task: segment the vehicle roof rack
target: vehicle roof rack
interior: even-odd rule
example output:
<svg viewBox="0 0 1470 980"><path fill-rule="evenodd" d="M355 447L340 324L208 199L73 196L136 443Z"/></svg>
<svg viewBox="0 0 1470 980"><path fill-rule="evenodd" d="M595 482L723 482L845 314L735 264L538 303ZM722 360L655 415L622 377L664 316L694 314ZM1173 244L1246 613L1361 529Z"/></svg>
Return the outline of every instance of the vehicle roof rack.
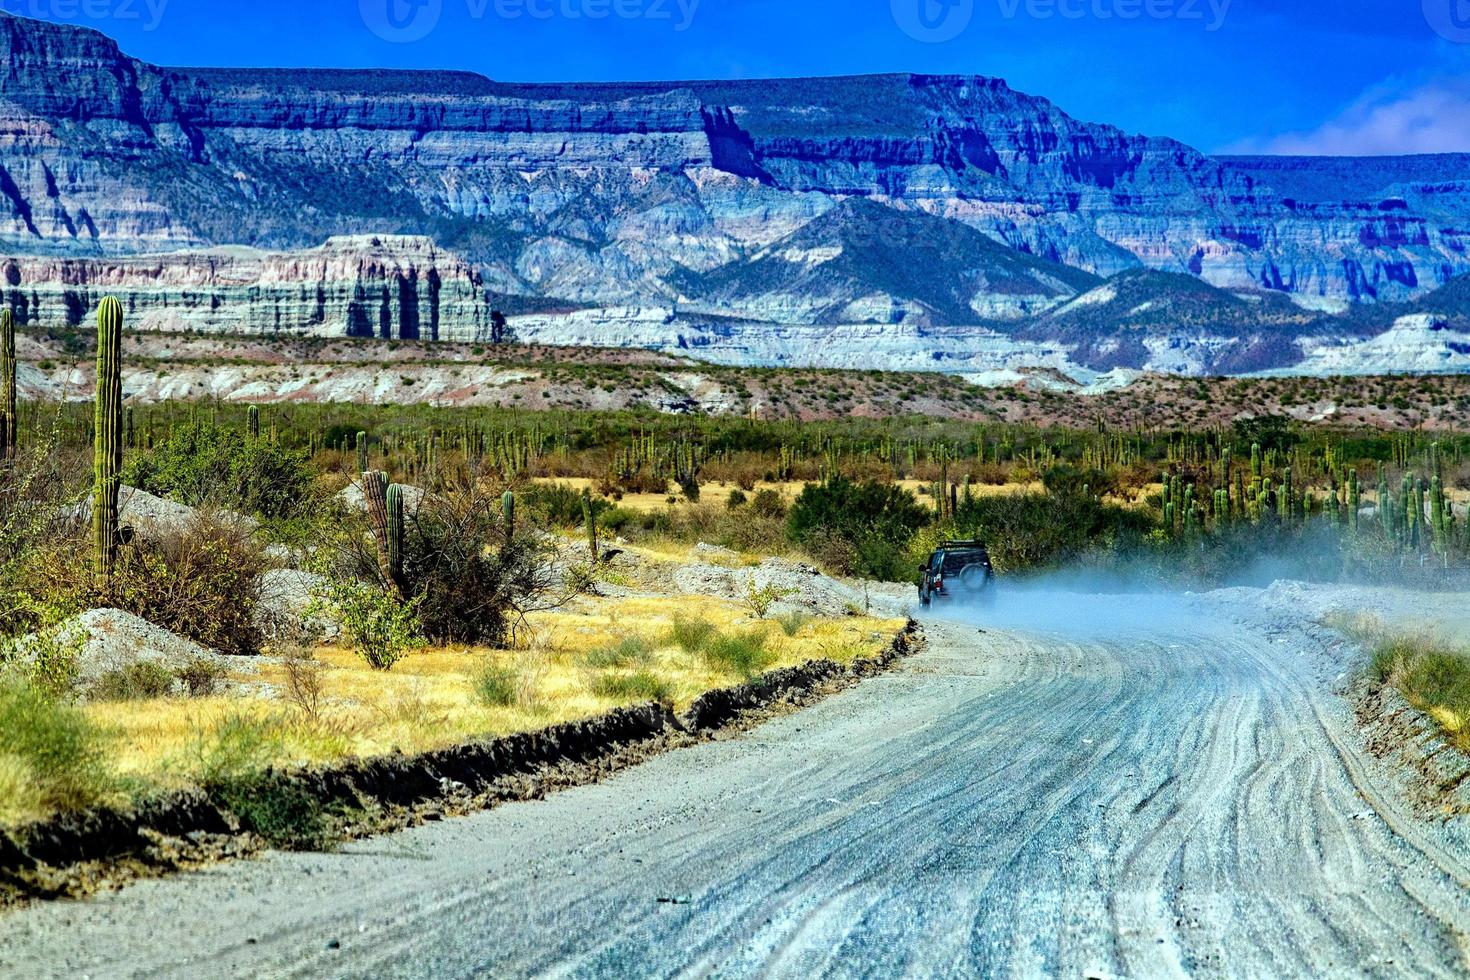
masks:
<svg viewBox="0 0 1470 980"><path fill-rule="evenodd" d="M973 540L951 540L942 542L939 547L941 550L952 548L977 548L984 549L987 547L984 541Z"/></svg>

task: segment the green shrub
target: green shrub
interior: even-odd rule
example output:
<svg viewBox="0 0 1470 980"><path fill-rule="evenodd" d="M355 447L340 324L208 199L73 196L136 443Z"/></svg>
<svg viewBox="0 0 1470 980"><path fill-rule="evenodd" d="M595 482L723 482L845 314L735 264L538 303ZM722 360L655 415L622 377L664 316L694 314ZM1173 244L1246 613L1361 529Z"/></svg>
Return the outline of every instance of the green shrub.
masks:
<svg viewBox="0 0 1470 980"><path fill-rule="evenodd" d="M778 491L768 488L755 492L750 508L753 513L760 517L780 520L786 517L788 510L785 500Z"/></svg>
<svg viewBox="0 0 1470 980"><path fill-rule="evenodd" d="M473 689L477 701L485 707L494 708L510 707L517 702L517 672L512 668L488 662L472 676Z"/></svg>
<svg viewBox="0 0 1470 980"><path fill-rule="evenodd" d="M285 754L287 729L281 719L236 714L225 717L196 741L198 770L203 788L240 819L243 826L276 847L293 850L321 850L330 847L336 840L334 820L319 799L289 777L271 772L270 767Z"/></svg>
<svg viewBox="0 0 1470 980"><path fill-rule="evenodd" d="M749 679L765 670L776 658L768 649L766 635L758 630L746 633L717 634L709 639L702 651L702 655L709 666Z"/></svg>
<svg viewBox="0 0 1470 980"><path fill-rule="evenodd" d="M34 633L0 637L0 670L18 677L49 696L64 697L73 692L79 673L79 657L85 640L81 633L63 628L72 611L69 605L37 601L23 593L0 594L0 602L14 602L13 608L23 612L23 621L33 629Z"/></svg>
<svg viewBox="0 0 1470 980"><path fill-rule="evenodd" d="M801 612L793 612L781 616L775 617L775 621L787 637L795 638L800 632L811 620L810 616Z"/></svg>
<svg viewBox="0 0 1470 980"><path fill-rule="evenodd" d="M202 515L185 529L136 539L121 552L117 572L109 592L91 597L90 604L116 607L226 655L249 656L259 654L263 640L254 614L260 599L260 577L267 567L263 553L248 531L234 525L216 522Z"/></svg>
<svg viewBox="0 0 1470 980"><path fill-rule="evenodd" d="M210 504L271 519L286 517L297 511L308 498L312 485L312 476L305 453L282 448L267 441L248 439L241 431L206 422L176 424L164 442L129 462L123 480L132 486L194 506Z"/></svg>
<svg viewBox="0 0 1470 980"><path fill-rule="evenodd" d="M10 783L23 786L23 798L0 800L0 813L8 808L22 815L31 810L80 810L96 805L117 788L106 758L107 742L105 735L78 709L29 684L11 679L0 679L0 755Z"/></svg>
<svg viewBox="0 0 1470 980"><path fill-rule="evenodd" d="M702 653L709 642L719 634L717 627L705 620L680 616L675 618L670 628L668 639L669 644L678 648L687 654L693 655Z"/></svg>
<svg viewBox="0 0 1470 980"><path fill-rule="evenodd" d="M910 492L898 486L873 480L858 484L840 475L824 483L807 485L788 515L787 531L792 539L804 544L832 535L847 541L853 548L853 572L869 577L902 582L910 577L904 551L915 532L930 522L931 515Z"/></svg>
<svg viewBox="0 0 1470 980"><path fill-rule="evenodd" d="M978 497L961 504L954 523L960 534L985 540L996 568L1003 573L1070 561L1094 549L1109 547L1140 538L1155 526L1148 514L1094 500L1079 493L1069 495L1013 494ZM910 554L906 563L914 567L928 555Z"/></svg>
<svg viewBox="0 0 1470 980"><path fill-rule="evenodd" d="M593 682L593 690L598 696L624 703L637 703L652 702L669 703L673 692L666 681L648 672L639 672L631 675L610 673L601 675Z"/></svg>
<svg viewBox="0 0 1470 980"><path fill-rule="evenodd" d="M529 512L539 517L550 526L567 528L580 527L584 521L582 492L574 487L559 483L555 484L535 484L520 494ZM591 503L594 515L600 517L614 508L605 498L593 496Z"/></svg>
<svg viewBox="0 0 1470 980"><path fill-rule="evenodd" d="M757 587L753 577L741 598L742 603L746 609L759 619L766 619L774 603L796 594L796 589L781 588L769 583L761 587Z"/></svg>
<svg viewBox="0 0 1470 980"><path fill-rule="evenodd" d="M743 491L736 489L731 492L727 500L727 508L732 511L738 510L746 505L749 499Z"/></svg>
<svg viewBox="0 0 1470 980"><path fill-rule="evenodd" d="M646 661L653 651L653 644L644 637L634 635L626 637L614 644L596 649L587 656L588 664L595 668L616 668Z"/></svg>
<svg viewBox="0 0 1470 980"><path fill-rule="evenodd" d="M155 661L139 661L100 676L89 694L93 700L111 702L151 700L166 697L171 693L177 680L177 675Z"/></svg>
<svg viewBox="0 0 1470 980"><path fill-rule="evenodd" d="M422 628L419 613L420 598L405 602L396 596L370 585L352 581L330 583L323 599L336 610L344 634L354 651L374 670L389 671L411 650L421 643Z"/></svg>
<svg viewBox="0 0 1470 980"><path fill-rule="evenodd" d="M225 679L226 671L218 662L205 658L197 658L178 671L177 676L183 683L190 697L203 698L215 694Z"/></svg>

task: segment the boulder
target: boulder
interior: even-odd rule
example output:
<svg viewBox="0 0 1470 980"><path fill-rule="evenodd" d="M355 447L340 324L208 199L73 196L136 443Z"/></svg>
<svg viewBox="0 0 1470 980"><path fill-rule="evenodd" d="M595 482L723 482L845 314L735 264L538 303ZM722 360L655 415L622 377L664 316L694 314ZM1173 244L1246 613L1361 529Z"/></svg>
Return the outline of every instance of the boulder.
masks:
<svg viewBox="0 0 1470 980"><path fill-rule="evenodd" d="M32 661L40 654L43 642L59 643L65 648L76 647L79 685L84 691L106 675L138 662L154 662L169 670L180 670L199 661L211 662L223 670L255 672L255 663L251 658L226 657L132 614L116 609L92 609L64 622L44 637L34 634L21 639L14 650L21 662Z"/></svg>
<svg viewBox="0 0 1470 980"><path fill-rule="evenodd" d="M335 500L348 510L363 512L368 510L362 486L357 482L353 482L336 495ZM427 493L421 488L410 486L404 486L404 505L406 513L413 514L419 510Z"/></svg>
<svg viewBox="0 0 1470 980"><path fill-rule="evenodd" d="M277 647L299 643L309 643L314 639L334 639L341 634L339 625L329 617L312 613L311 606L327 582L325 577L309 572L286 568L268 570L260 578L260 599L255 612L256 623L270 646Z"/></svg>
<svg viewBox="0 0 1470 980"><path fill-rule="evenodd" d="M119 493L119 521L123 528L131 527L145 536L151 535L177 533L188 529L204 510L169 500L130 486L122 486ZM259 522L251 517L226 510L212 510L206 512L216 519L252 531L259 526ZM91 520L92 501L89 496L71 508L69 516L83 523Z"/></svg>

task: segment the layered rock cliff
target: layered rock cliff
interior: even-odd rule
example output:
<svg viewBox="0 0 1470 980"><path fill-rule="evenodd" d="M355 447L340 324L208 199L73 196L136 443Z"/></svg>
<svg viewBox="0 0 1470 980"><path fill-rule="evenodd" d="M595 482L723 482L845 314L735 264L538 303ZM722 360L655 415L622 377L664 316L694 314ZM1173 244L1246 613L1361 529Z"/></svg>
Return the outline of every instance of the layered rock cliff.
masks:
<svg viewBox="0 0 1470 980"><path fill-rule="evenodd" d="M735 82L516 85L455 73L174 69L139 63L98 32L0 15L0 47L8 67L0 82L0 248L31 253L127 254L217 243L300 249L343 234L426 234L486 270L487 282L503 290L599 303L674 297L667 275L685 267L703 272L748 255L797 229L847 196L865 196L965 223L1014 248L1105 276L1139 265L1197 275L1218 286L1266 288L1327 300L1405 299L1470 270L1465 238L1470 222L1422 212L1400 198L1302 202L1274 192L1263 168L1211 159L1175 141L1142 137L1073 119L1050 103L988 78L909 75Z"/></svg>
<svg viewBox="0 0 1470 980"><path fill-rule="evenodd" d="M458 257L444 253L431 240L420 237L365 236L334 238L318 249L290 253L268 252L243 247L162 255L96 258L26 257L5 259L0 265L0 295L22 325L77 325L87 321L103 295L118 295L129 315L130 328L143 330L365 337L483 342L493 337L490 305L478 273Z"/></svg>
<svg viewBox="0 0 1470 980"><path fill-rule="evenodd" d="M719 351L722 359L860 362L873 350L891 351L893 363L951 367L1027 357L1091 368L1162 366L1195 371L1286 368L1339 341L1353 344L1391 329L1394 318L1328 320L1298 312L1409 303L1470 270L1470 156L1377 161L1210 158L1180 143L1075 120L1052 104L985 77L906 75L731 82L517 85L462 73L184 69L139 63L98 32L0 15L0 253L10 256L3 288L27 321L79 321L102 288L123 293L148 326L483 339L490 306L581 309L575 316L534 316L524 326L543 340ZM1180 292L1181 302L1096 303L1099 281L1150 269L1181 279L1120 281L1123 292ZM1183 276L1213 290L1191 299Z"/></svg>

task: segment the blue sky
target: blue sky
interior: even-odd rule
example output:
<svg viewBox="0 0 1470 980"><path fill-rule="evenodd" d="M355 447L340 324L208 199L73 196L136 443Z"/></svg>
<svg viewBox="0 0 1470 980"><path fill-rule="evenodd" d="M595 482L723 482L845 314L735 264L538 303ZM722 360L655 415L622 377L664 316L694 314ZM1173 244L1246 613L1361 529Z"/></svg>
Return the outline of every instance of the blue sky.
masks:
<svg viewBox="0 0 1470 980"><path fill-rule="evenodd" d="M1176 137L1207 151L1398 153L1470 149L1470 0L968 0L254 0L0 0L0 10L95 27L117 38L134 56L164 64L459 68L507 80L728 78L893 71L960 72L1001 76L1023 91L1048 96L1077 117L1114 123L1132 131Z"/></svg>

